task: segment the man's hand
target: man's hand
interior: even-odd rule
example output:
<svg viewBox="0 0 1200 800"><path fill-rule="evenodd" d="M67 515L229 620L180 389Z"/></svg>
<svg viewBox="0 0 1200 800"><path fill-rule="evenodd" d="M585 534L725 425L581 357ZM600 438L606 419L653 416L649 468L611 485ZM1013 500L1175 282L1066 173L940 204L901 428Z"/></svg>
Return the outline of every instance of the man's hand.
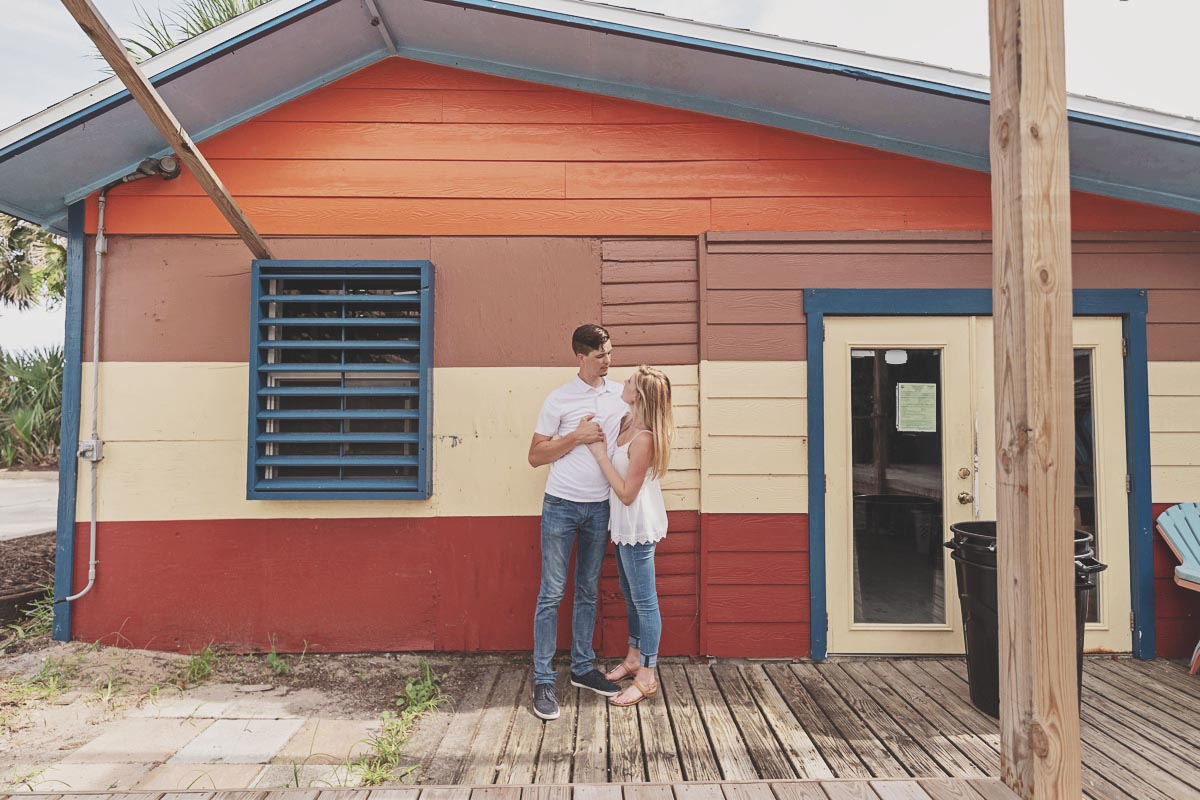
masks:
<svg viewBox="0 0 1200 800"><path fill-rule="evenodd" d="M535 468L552 463L580 445L588 446L597 443L606 448L605 437L600 425L594 421L594 415L590 414L583 419L575 430L559 438L555 438L535 433L532 438L528 459L531 466Z"/></svg>
<svg viewBox="0 0 1200 800"><path fill-rule="evenodd" d="M604 433L599 424L594 421L594 414L588 414L582 420L574 433L577 444L590 445L596 443L601 443L605 441Z"/></svg>

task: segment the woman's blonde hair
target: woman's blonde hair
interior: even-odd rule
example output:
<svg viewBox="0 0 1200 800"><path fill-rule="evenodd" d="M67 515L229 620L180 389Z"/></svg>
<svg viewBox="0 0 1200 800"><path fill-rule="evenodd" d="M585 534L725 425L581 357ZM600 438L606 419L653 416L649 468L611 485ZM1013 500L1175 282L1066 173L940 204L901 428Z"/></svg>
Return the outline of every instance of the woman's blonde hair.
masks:
<svg viewBox="0 0 1200 800"><path fill-rule="evenodd" d="M671 447L675 437L670 380L661 370L641 364L634 374L634 386L638 395L642 420L652 431L654 442L654 455L652 465L653 476L660 479L666 474L669 464Z"/></svg>

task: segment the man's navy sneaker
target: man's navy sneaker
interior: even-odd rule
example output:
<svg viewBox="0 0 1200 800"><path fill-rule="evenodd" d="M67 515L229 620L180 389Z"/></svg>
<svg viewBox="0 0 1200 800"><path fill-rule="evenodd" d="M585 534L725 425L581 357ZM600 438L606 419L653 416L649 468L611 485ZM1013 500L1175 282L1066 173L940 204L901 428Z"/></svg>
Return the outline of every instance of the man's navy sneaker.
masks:
<svg viewBox="0 0 1200 800"><path fill-rule="evenodd" d="M588 689L602 696L613 697L619 693L620 687L615 683L606 679L600 671L593 668L590 672L583 675L572 673L570 682L572 686Z"/></svg>
<svg viewBox="0 0 1200 800"><path fill-rule="evenodd" d="M551 720L556 719L561 715L556 697L554 683L539 683L534 686L533 707L535 715L544 720Z"/></svg>

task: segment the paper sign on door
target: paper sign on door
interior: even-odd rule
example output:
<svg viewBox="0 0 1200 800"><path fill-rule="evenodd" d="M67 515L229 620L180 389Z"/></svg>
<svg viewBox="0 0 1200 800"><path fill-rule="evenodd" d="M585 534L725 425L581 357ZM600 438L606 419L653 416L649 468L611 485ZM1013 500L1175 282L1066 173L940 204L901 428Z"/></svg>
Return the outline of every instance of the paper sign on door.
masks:
<svg viewBox="0 0 1200 800"><path fill-rule="evenodd" d="M896 403L896 428L898 432L937 432L937 385L928 383L898 383L896 387L897 398Z"/></svg>

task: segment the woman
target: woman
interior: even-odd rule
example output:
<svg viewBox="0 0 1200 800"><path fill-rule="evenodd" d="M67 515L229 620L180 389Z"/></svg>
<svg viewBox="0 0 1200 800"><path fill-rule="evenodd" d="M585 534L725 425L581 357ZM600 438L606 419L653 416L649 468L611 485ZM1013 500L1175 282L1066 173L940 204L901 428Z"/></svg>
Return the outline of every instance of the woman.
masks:
<svg viewBox="0 0 1200 800"><path fill-rule="evenodd" d="M615 682L632 677L632 684L609 701L612 705L624 707L632 706L657 693L656 663L661 635L661 624L655 580L654 554L656 545L667 533L667 517L660 482L667 469L674 432L670 381L661 370L642 365L625 381L622 398L632 409L623 420L612 460L608 458L606 443L600 442L589 446L611 486L610 501L610 538L616 546L619 581L622 593L626 600L629 631L629 650L623 662L605 676Z"/></svg>

